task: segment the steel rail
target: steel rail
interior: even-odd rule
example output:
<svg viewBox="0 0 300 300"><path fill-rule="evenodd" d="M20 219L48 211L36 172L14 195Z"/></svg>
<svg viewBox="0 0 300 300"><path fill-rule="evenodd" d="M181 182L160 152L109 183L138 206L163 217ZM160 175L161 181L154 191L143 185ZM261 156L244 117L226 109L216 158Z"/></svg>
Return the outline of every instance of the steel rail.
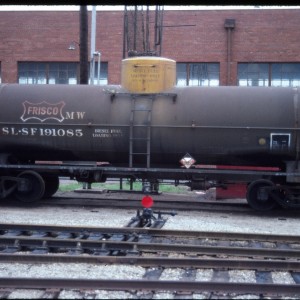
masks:
<svg viewBox="0 0 300 300"><path fill-rule="evenodd" d="M229 212L235 211L236 213L257 214L248 204L244 203L235 203L217 202L213 203L212 201L180 200L182 201L176 200L172 203L172 200L162 200L156 197L154 207L155 210L163 209L166 210L166 209L174 211L182 210L187 211L196 210L200 211ZM44 205L54 205L63 206L67 205L78 206L78 205L88 207L102 207L136 209L141 209L141 199L117 199L91 198L87 197L83 198L70 198L62 197L58 198L54 197L51 199L43 199L38 205L40 207ZM16 205L20 205L20 203L16 201ZM142 198L142 193L140 198Z"/></svg>
<svg viewBox="0 0 300 300"><path fill-rule="evenodd" d="M144 192L136 190L115 190L96 188L89 189L78 189L73 191L67 192L59 192L50 198L45 198L40 201L39 205L49 201L62 200L87 200L100 202L105 201L109 202L110 201L127 201L133 203L140 203L141 197L146 196ZM247 203L239 200L223 199L220 201L201 199L196 194L191 196L184 194L166 194L165 195L163 191L162 194L152 193L148 193L155 198L156 203L168 203L177 205L177 203L188 204L200 204L217 205L233 205L242 207L247 206ZM20 203L16 199L13 203ZM115 195L115 197L110 197L111 195Z"/></svg>
<svg viewBox="0 0 300 300"><path fill-rule="evenodd" d="M50 238L22 237L18 236L16 237L2 236L0 239L0 247L2 245L12 247L19 249L23 247L37 247L47 249L53 248L67 250L88 251L96 252L101 251L105 252L110 251L137 252L158 252L162 251L172 253L192 253L212 255L223 255L246 256L272 257L283 258L300 258L300 249L283 249L239 247L231 246L232 247L213 246L191 245L185 244L156 243L152 242L147 243L123 241L122 238L115 240L88 240L77 238L72 239L66 238Z"/></svg>
<svg viewBox="0 0 300 300"><path fill-rule="evenodd" d="M250 283L229 283L194 281L183 281L151 280L120 280L100 279L96 280L78 279L68 279L62 278L54 279L44 278L46 279L30 278L1 278L0 283L0 288L14 288L37 289L41 288L70 289L80 289L125 290L147 290L158 291L162 290L175 291L190 291L234 293L253 293L279 295L300 295L300 285L294 284L290 285L286 284L272 284Z"/></svg>
<svg viewBox="0 0 300 300"><path fill-rule="evenodd" d="M22 254L0 253L0 262L11 263L78 263L101 264L116 264L137 265L145 267L164 267L168 268L172 267L177 268L209 268L226 270L231 269L269 271L287 271L300 272L300 261L282 260L243 259L206 259L193 257L181 258L159 257L122 256L99 256L89 255L91 256L81 255L41 254Z"/></svg>
<svg viewBox="0 0 300 300"><path fill-rule="evenodd" d="M189 209L188 206L190 205L194 207L197 206L205 208L208 207L216 207L217 210L219 206L223 208L227 206L233 208L238 208L246 210L246 209L250 212L256 212L251 209L247 203L229 202L216 202L201 200L179 200L177 199L173 201L170 199L167 200L157 197L152 208L156 209L160 206L165 206L171 208L178 207L182 209ZM102 198L82 197L76 198L72 197L58 197L56 196L50 199L43 199L38 205L46 204L50 204L53 202L58 205L61 201L82 201L82 200L86 202L90 201L102 206L107 204L112 206L116 203L121 206L123 205L127 205L132 208L141 208L141 198L145 195L140 191L140 199L130 199L112 198L106 199ZM102 193L97 191L92 192L95 193ZM69 203L64 204L71 204L75 202ZM19 205L21 203L16 201ZM153 196L156 197L156 195Z"/></svg>
<svg viewBox="0 0 300 300"><path fill-rule="evenodd" d="M46 198L42 199L39 205L48 202L58 200L62 201L63 200L71 201L76 200L86 200L90 201L99 202L105 201L108 203L111 201L116 201L134 203L138 203L140 208L141 208L140 202L142 197L145 196L145 193L141 191L132 190L114 190L93 188L89 190L81 189L71 191L67 194L62 194L65 192L59 192L50 198ZM189 204L193 205L197 204L202 205L227 206L247 207L246 200L241 200L237 201L228 199L222 199L222 201L211 200L201 199L201 197L199 201L199 196L195 195L190 196L183 194L165 194L162 192L163 195L155 193L148 193L155 198L155 205L158 204L165 203L176 206L177 205L185 205ZM116 197L109 197L113 194ZM16 200L15 203L21 203Z"/></svg>
<svg viewBox="0 0 300 300"><path fill-rule="evenodd" d="M48 225L11 224L6 224L2 223L0 226L0 237L1 235L1 231L5 233L5 232L10 230L23 232L24 233L33 231L34 232L55 232L84 233L118 234L131 235L146 235L152 237L169 237L167 236L175 237L201 239L205 238L212 239L241 240L277 242L288 242L299 243L300 239L300 235L287 235L283 234L277 235L254 233L219 232L182 230L169 230L150 228L141 228L119 227L114 228L112 227L92 227L72 226Z"/></svg>

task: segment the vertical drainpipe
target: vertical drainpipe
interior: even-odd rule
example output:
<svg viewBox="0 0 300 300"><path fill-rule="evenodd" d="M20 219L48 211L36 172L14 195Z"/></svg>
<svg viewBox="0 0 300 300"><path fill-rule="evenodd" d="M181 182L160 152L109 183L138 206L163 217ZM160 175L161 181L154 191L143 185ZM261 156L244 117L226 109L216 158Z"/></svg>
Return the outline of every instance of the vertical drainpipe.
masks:
<svg viewBox="0 0 300 300"><path fill-rule="evenodd" d="M94 55L95 51L96 31L96 6L93 6L92 9L91 28L90 54L90 84L93 85L94 83L94 79L95 61Z"/></svg>
<svg viewBox="0 0 300 300"><path fill-rule="evenodd" d="M231 32L235 27L235 19L226 19L224 24L224 28L227 30L227 72L226 85L230 85L232 84L231 79L231 63L232 49L231 51L232 45L231 36Z"/></svg>

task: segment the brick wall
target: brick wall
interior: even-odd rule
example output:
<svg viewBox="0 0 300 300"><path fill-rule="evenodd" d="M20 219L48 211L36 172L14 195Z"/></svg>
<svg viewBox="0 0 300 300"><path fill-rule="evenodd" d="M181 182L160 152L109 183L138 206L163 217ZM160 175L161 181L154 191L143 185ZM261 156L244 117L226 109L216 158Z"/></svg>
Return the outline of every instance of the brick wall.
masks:
<svg viewBox="0 0 300 300"><path fill-rule="evenodd" d="M213 10L191 11L165 11L162 50L162 55L180 62L220 62L220 83L224 86L227 82L227 32L224 26L225 19L235 19L235 28L231 34L232 45L231 62L231 77L227 83L236 85L236 70L238 62L300 62L300 10L294 9L271 10L261 9L254 9L250 10ZM15 12L1 11L0 16L0 54L2 83L12 83L17 82L17 61L79 62L79 50L67 50L71 41L79 41L79 12L51 12ZM101 60L108 62L109 84L119 84L123 49L123 11L97 11L96 51L101 51ZM89 12L89 26L91 18L91 12Z"/></svg>

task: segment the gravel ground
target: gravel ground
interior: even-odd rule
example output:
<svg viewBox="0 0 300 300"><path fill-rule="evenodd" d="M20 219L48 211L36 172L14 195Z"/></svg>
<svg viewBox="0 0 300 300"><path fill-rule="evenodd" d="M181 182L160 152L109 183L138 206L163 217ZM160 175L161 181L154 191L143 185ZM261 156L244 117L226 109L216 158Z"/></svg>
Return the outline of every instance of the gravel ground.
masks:
<svg viewBox="0 0 300 300"><path fill-rule="evenodd" d="M104 209L79 207L73 208L59 207L61 208L49 207L40 207L28 208L6 207L0 209L0 215L1 223L12 223L37 224L71 226L88 226L111 227L118 227L125 226L136 213L134 210Z"/></svg>
<svg viewBox="0 0 300 300"><path fill-rule="evenodd" d="M263 214L260 216L244 216L243 214L210 212L189 212L181 211L178 216L170 217L164 227L166 229L202 231L233 232L251 233L282 234L300 235L300 228L299 224L300 214L299 210L299 217L264 217Z"/></svg>
<svg viewBox="0 0 300 300"><path fill-rule="evenodd" d="M183 211L174 216L164 216L169 219L163 228L181 230L198 230L257 233L284 234L300 235L299 217L282 217L244 216L243 214L207 212L208 211L199 212ZM136 214L136 210L104 209L80 207L73 208L59 207L37 207L31 208L1 207L0 213L1 223L16 223L75 226L83 225L90 226L99 226L116 227L125 226ZM43 278L47 277L64 278L100 278L104 279L113 278L117 279L132 278L136 279L141 278L145 271L143 267L133 266L126 266L78 264L24 264L18 263L14 264L0 263L0 278L5 276L14 277L32 277ZM59 299L80 299L85 298L108 299L128 299L133 297L132 293L124 292L93 291L93 294L83 294L76 291L64 291L59 294ZM253 271L240 270L230 272L230 281L237 282L251 282L255 279ZM19 290L10 295L9 299L29 298L38 299L42 296L38 291L30 290ZM182 269L165 269L160 280L175 280L180 278ZM295 283L290 275L284 272L273 274L273 281L277 283ZM212 270L197 270L196 281L202 281L209 280L212 275ZM167 293L157 293L154 298L158 299L165 298L171 299L174 295ZM193 298L205 299L205 293L195 294ZM256 298L249 295L248 299Z"/></svg>
<svg viewBox="0 0 300 300"><path fill-rule="evenodd" d="M300 228L299 224L300 214L299 210L299 217L284 217L284 211L282 216L267 216L260 215L246 216L242 214L223 212L195 211L181 211L175 216L164 215L163 217L168 219L164 227L165 229L203 231L211 231L234 232L284 234L300 235ZM30 208L22 207L1 207L0 214L1 223L17 223L54 225L77 226L91 226L114 227L125 226L132 218L136 216L136 210L81 207L47 207L34 207Z"/></svg>

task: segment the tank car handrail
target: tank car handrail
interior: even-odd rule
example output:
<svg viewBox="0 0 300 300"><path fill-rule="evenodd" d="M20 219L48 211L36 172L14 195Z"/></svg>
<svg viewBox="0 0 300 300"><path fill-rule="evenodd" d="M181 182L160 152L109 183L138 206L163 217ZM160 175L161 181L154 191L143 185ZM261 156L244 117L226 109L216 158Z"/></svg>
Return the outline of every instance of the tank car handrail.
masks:
<svg viewBox="0 0 300 300"><path fill-rule="evenodd" d="M300 127L297 128L293 127L274 127L252 126L238 126L208 125L196 125L195 123L191 123L191 125L170 125L158 124L160 125L151 124L151 127L156 128L188 128L192 127L196 129L238 129L245 130L243 129L252 130L272 130L277 132L278 131L291 131L296 132L300 131ZM79 124L82 126L95 127L99 126L106 127L130 127L130 125L128 124L122 124L116 123L112 124L102 123L93 123L87 122L89 123L83 123ZM24 125L24 123L20 122L1 122L0 120L0 125ZM36 122L32 122L29 124L30 126L35 125L40 125L40 123ZM78 123L69 123L66 125L71 126L78 126ZM60 124L56 124L54 123L50 125L53 127L59 127L62 125ZM142 125L135 125L138 126L144 126Z"/></svg>

